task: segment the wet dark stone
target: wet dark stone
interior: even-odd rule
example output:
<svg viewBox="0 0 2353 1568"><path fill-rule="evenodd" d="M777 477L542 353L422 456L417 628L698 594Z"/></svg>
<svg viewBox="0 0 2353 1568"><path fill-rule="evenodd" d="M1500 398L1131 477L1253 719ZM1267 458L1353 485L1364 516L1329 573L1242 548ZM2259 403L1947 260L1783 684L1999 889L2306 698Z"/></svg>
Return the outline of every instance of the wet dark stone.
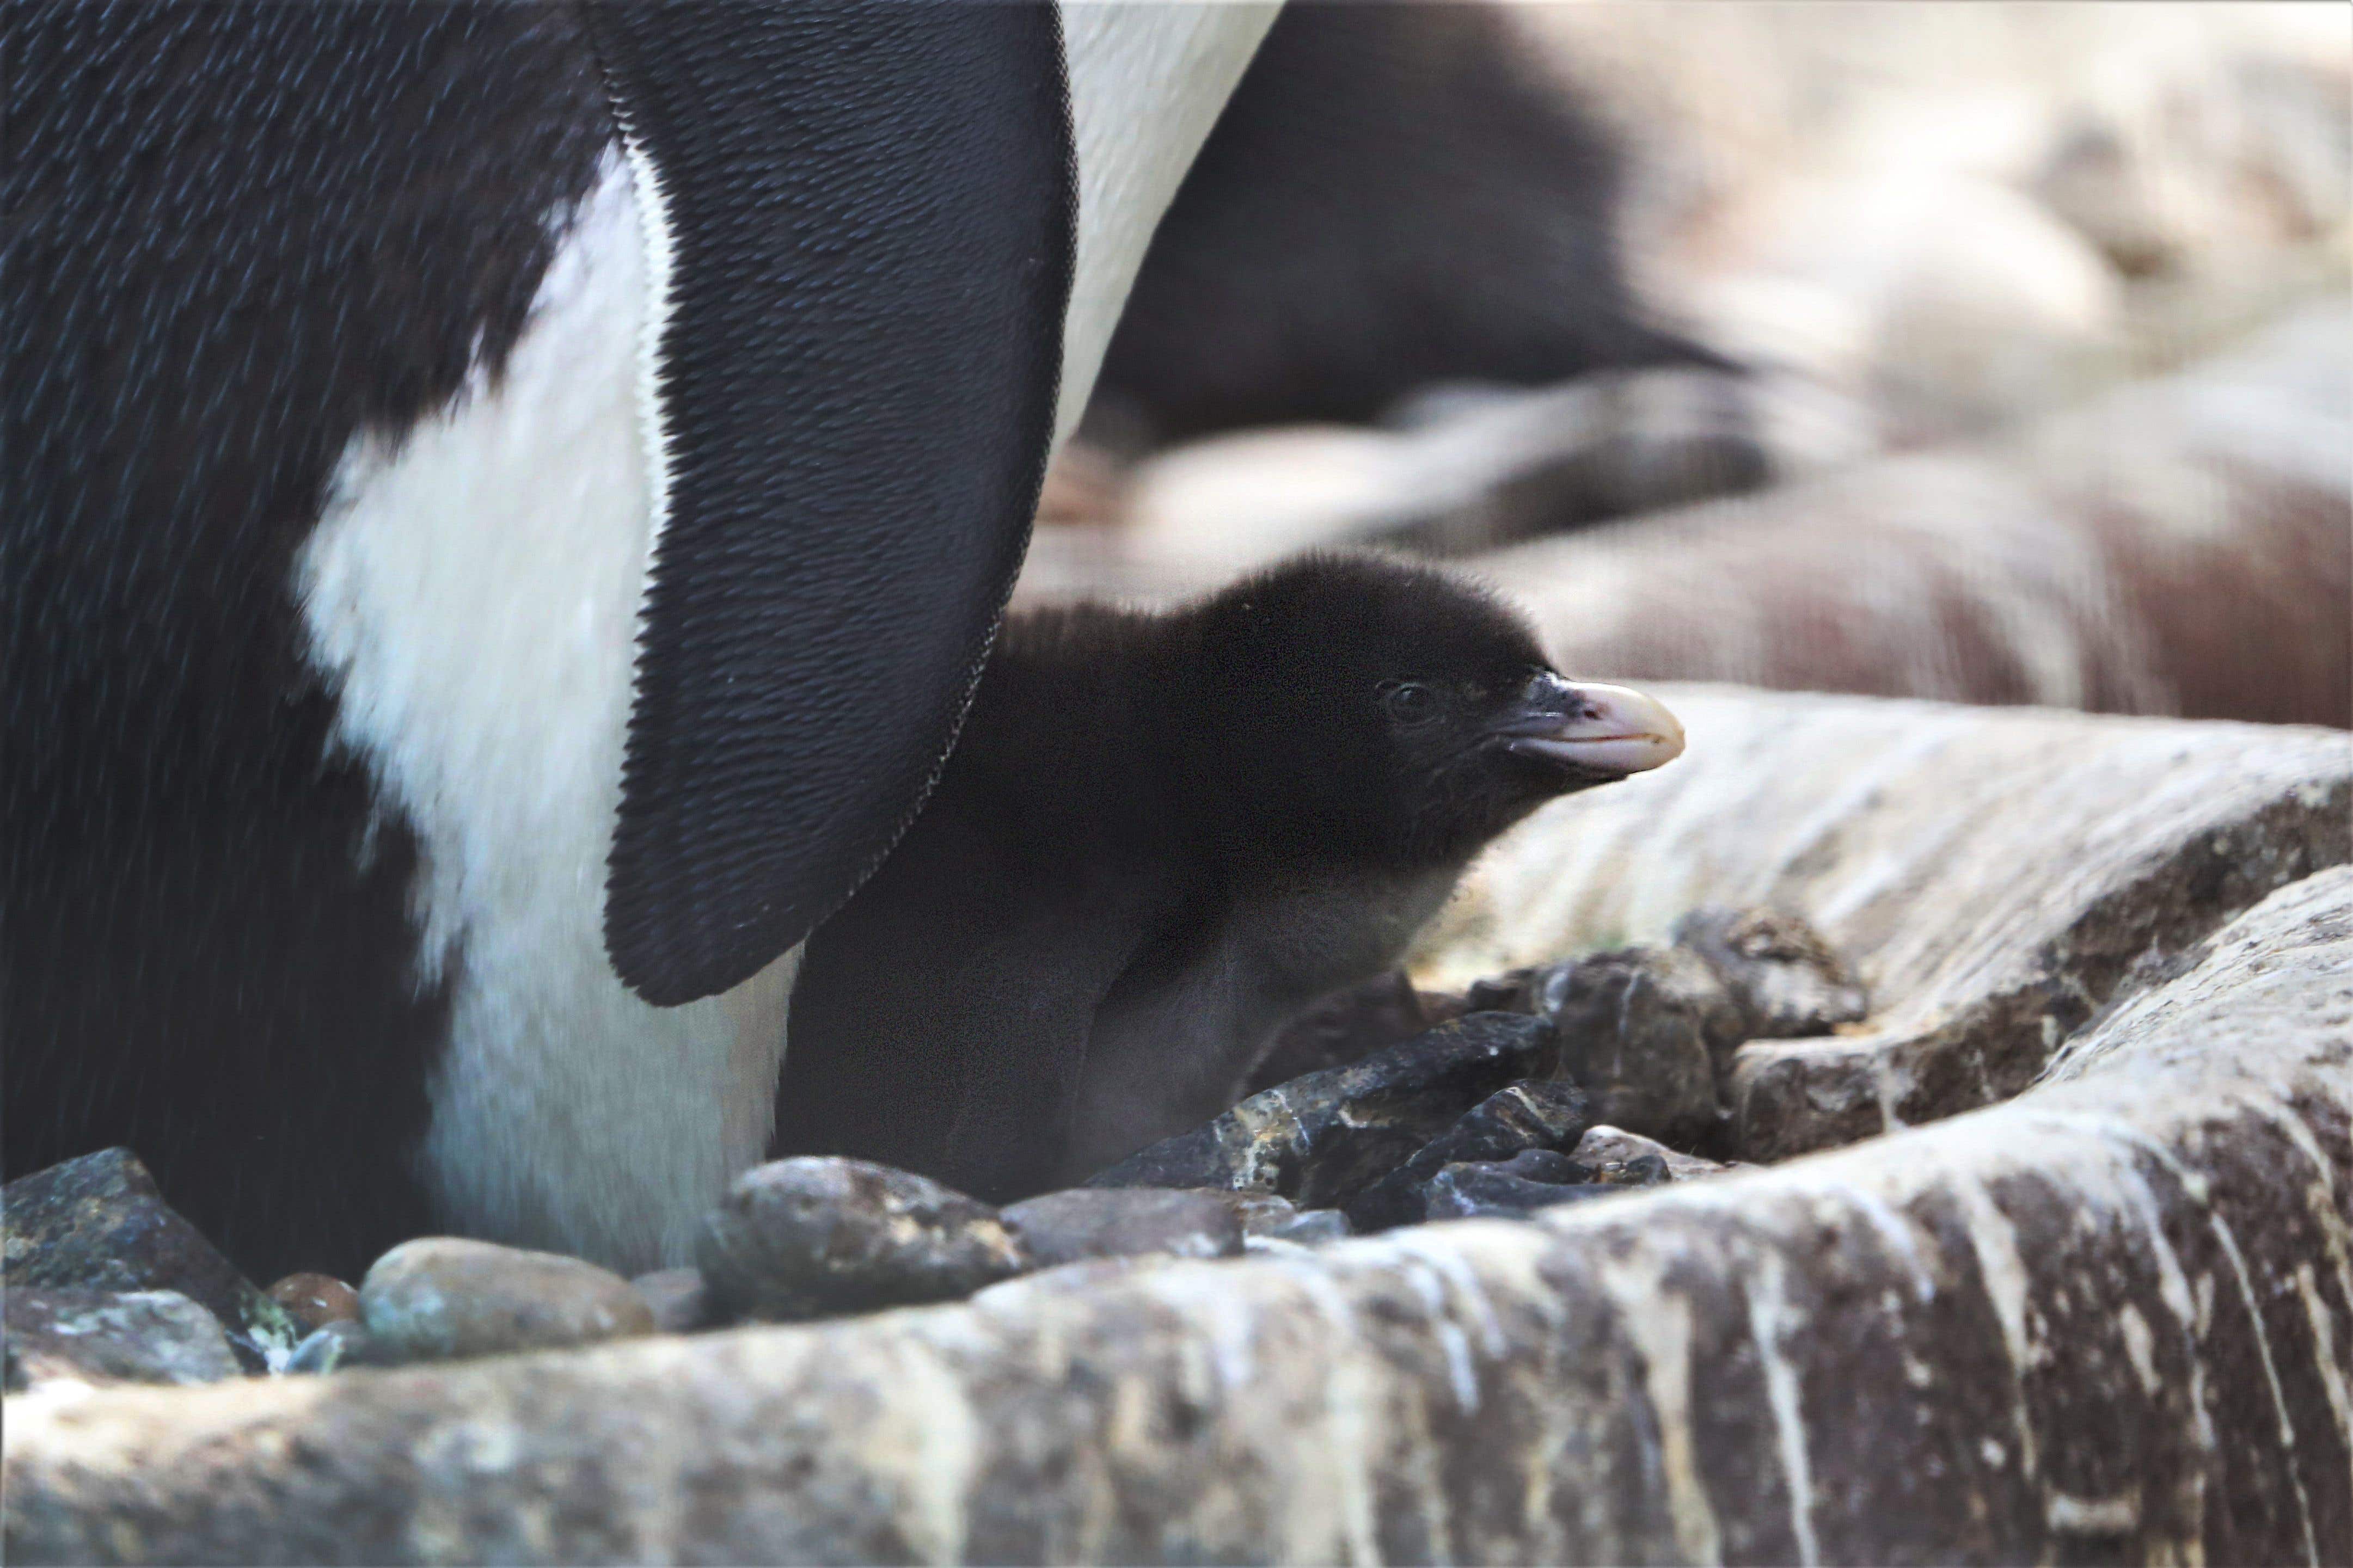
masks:
<svg viewBox="0 0 2353 1568"><path fill-rule="evenodd" d="M0 1251L8 1285L115 1292L177 1291L216 1318L247 1370L261 1371L272 1353L290 1351L301 1333L284 1310L259 1292L192 1224L167 1205L148 1171L130 1150L118 1148L97 1152L19 1178L0 1190Z"/></svg>
<svg viewBox="0 0 2353 1568"><path fill-rule="evenodd" d="M68 1378L96 1385L121 1383L194 1384L236 1377L243 1370L216 1317L180 1292L165 1290L127 1292L9 1285L3 1293L6 1345L5 1387L11 1393L54 1378Z"/></svg>
<svg viewBox="0 0 2353 1568"><path fill-rule="evenodd" d="M1473 1107L1446 1131L1426 1144L1400 1166L1369 1186L1346 1205L1347 1217L1358 1232L1374 1232L1423 1218L1425 1185L1443 1167L1451 1163L1498 1162L1528 1150L1549 1151L1573 1146L1592 1122L1585 1092L1569 1081L1527 1079L1509 1085Z"/></svg>
<svg viewBox="0 0 2353 1568"><path fill-rule="evenodd" d="M671 1333L692 1331L712 1324L712 1309L706 1284L699 1269L690 1267L654 1271L634 1278L630 1283L651 1310L657 1331Z"/></svg>
<svg viewBox="0 0 2353 1568"><path fill-rule="evenodd" d="M1530 984L1541 972L1534 967L1522 967L1498 976L1483 978L1473 982L1462 994L1466 1009L1472 1011L1535 1012L1534 1000L1530 994Z"/></svg>
<svg viewBox="0 0 2353 1568"><path fill-rule="evenodd" d="M1529 1180L1494 1163L1458 1163L1446 1166L1427 1184L1425 1199L1426 1218L1432 1221L1455 1218L1522 1217L1548 1207L1609 1196L1624 1189L1599 1184L1561 1184Z"/></svg>
<svg viewBox="0 0 2353 1568"><path fill-rule="evenodd" d="M1574 960L1544 972L1536 989L1542 1013L1559 1030L1559 1072L1586 1089L1592 1100L1592 1120L1686 1146L1712 1131L1719 1119L1715 1058L1738 1045L1743 1024L1725 990L1700 959L1682 950L1634 947Z"/></svg>
<svg viewBox="0 0 2353 1568"><path fill-rule="evenodd" d="M1741 1038L1803 1037L1830 1033L1839 1026L1862 1020L1869 1012L1869 994L1822 937L1798 917L1778 911L1707 907L1686 915L1673 927L1672 941L1700 957L1725 987L1741 1017Z"/></svg>
<svg viewBox="0 0 2353 1568"><path fill-rule="evenodd" d="M1523 1179L1551 1184L1577 1184L1591 1183L1597 1179L1595 1168L1554 1150L1531 1149L1523 1151L1506 1160L1495 1163L1498 1169Z"/></svg>
<svg viewBox="0 0 2353 1568"><path fill-rule="evenodd" d="M696 1256L716 1312L727 1320L792 1321L902 1305L960 1299L987 1285L1028 1271L1032 1265L1026 1249L990 1205L916 1174L861 1161L835 1157L797 1157L760 1165L738 1177L719 1206L707 1213Z"/></svg>
<svg viewBox="0 0 2353 1568"><path fill-rule="evenodd" d="M1245 1093L1250 1095L1308 1074L1352 1064L1375 1052L1406 1041L1444 1020L1432 1015L1403 971L1394 971L1324 998L1284 1027L1249 1079Z"/></svg>
<svg viewBox="0 0 2353 1568"><path fill-rule="evenodd" d="M1085 1258L1154 1254L1202 1258L1234 1256L1243 1251L1244 1224L1234 1205L1215 1194L1196 1191L1141 1188L1081 1188L1047 1194L1009 1205L1001 1211L1002 1221L1016 1235L1038 1268L1054 1267Z"/></svg>
<svg viewBox="0 0 2353 1568"><path fill-rule="evenodd" d="M1514 1079L1548 1074L1557 1056L1552 1027L1542 1018L1504 1013L1472 1014L1347 1067L1315 1073L1260 1093L1203 1127L1150 1146L1091 1178L1089 1186L1217 1187L1275 1193L1308 1208L1342 1203L1400 1164L1470 1108Z"/></svg>

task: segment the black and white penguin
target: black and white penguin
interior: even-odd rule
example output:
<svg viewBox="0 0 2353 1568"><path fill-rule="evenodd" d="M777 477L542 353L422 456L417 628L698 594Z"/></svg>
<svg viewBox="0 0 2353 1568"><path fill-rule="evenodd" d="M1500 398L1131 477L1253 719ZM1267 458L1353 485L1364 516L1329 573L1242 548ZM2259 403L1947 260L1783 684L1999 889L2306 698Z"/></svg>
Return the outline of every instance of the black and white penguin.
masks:
<svg viewBox="0 0 2353 1568"><path fill-rule="evenodd" d="M629 1270L685 1259L700 1212L766 1145L795 946L884 855L941 765L1020 558L1047 452L1082 403L1151 229L1271 18L1271 8L862 4L180 5L67 2L0 12L8 84L5 500L0 506L0 1007L9 1173L121 1142L146 1159L167 1194L251 1270L356 1268L394 1239L434 1228L578 1253Z"/></svg>
<svg viewBox="0 0 2353 1568"><path fill-rule="evenodd" d="M1511 5L1441 0L1293 0L1274 24L1155 235L1105 361L1088 431L1114 447L1156 444L1253 424L1372 421L1417 391L1459 382L1535 387L1599 372L1673 366L1729 370L1727 361L1650 318L1623 257L1630 159L1625 133L1589 97L1547 77Z"/></svg>
<svg viewBox="0 0 2353 1568"><path fill-rule="evenodd" d="M1391 968L1480 848L1545 801L1663 764L1682 751L1681 729L1656 700L1622 688L1572 684L1553 671L1525 622L1488 595L1434 569L1372 557L1308 557L1162 616L1081 605L1009 621L937 791L890 860L808 942L780 1099L779 1152L851 1154L904 1166L998 1202L1071 1182L1230 1106L1279 1028L1315 998Z"/></svg>

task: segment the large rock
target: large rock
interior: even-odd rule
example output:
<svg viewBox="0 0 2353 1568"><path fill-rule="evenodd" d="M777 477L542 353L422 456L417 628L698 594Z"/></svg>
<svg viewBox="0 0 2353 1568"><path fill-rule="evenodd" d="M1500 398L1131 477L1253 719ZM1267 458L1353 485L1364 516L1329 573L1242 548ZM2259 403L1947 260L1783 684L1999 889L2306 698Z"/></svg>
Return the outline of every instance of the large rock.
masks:
<svg viewBox="0 0 2353 1568"><path fill-rule="evenodd" d="M2191 971L2099 1026L2045 1083L2007 1105L1790 1167L1554 1210L1525 1225L1453 1225L1262 1260L1071 1269L997 1287L976 1305L443 1370L168 1394L121 1393L9 1413L5 1542L9 1562L1125 1561L2342 1561L2353 1538L2353 1449L2344 1404L2353 1300L2353 873L2337 870L2284 889L2222 932Z"/></svg>
<svg viewBox="0 0 2353 1568"><path fill-rule="evenodd" d="M1686 911L1707 903L1787 909L1810 921L1868 983L1875 1012L1867 1025L1810 1038L1748 1043L1736 1053L1728 1084L1739 1157L1764 1160L1830 1146L1998 1101L2031 1082L2061 1042L2117 996L2158 975L2234 914L2284 884L2353 857L2353 737L2340 731L2157 721L1704 689L1666 689L1691 740L1678 765L1549 806L1490 850L1421 944L1417 963L1426 983L1451 985L1582 948L1664 938Z"/></svg>
<svg viewBox="0 0 2353 1568"><path fill-rule="evenodd" d="M7 1284L121 1293L173 1290L199 1304L219 1321L247 1365L258 1369L290 1354L301 1333L284 1310L261 1293L189 1222L166 1203L149 1172L131 1151L118 1148L97 1152L16 1179L0 1190L0 1247Z"/></svg>

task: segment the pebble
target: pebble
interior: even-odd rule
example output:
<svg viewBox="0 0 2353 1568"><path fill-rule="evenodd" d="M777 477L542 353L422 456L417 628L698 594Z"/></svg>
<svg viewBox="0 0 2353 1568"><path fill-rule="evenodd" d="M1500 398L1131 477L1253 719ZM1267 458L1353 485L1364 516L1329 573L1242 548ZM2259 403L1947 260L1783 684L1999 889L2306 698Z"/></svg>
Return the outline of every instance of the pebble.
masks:
<svg viewBox="0 0 2353 1568"><path fill-rule="evenodd" d="M1572 1082L1526 1079L1509 1085L1480 1102L1397 1168L1366 1188L1346 1205L1347 1218L1356 1231L1370 1233L1424 1218L1424 1190L1431 1178L1448 1163L1497 1162L1525 1150L1552 1150L1575 1142L1590 1123L1586 1094Z"/></svg>
<svg viewBox="0 0 2353 1568"><path fill-rule="evenodd" d="M1031 1259L993 1207L919 1175L861 1161L833 1157L801 1157L765 1163L738 1176L720 1205L706 1214L696 1256L717 1310L731 1318L790 1321L901 1305L960 1299L987 1285L1029 1270Z"/></svg>
<svg viewBox="0 0 2353 1568"><path fill-rule="evenodd" d="M345 1281L323 1274L304 1272L286 1276L269 1288L268 1298L283 1309L302 1333L309 1335L330 1322L357 1319L361 1313L357 1292Z"/></svg>
<svg viewBox="0 0 2353 1568"><path fill-rule="evenodd" d="M1546 1208L1612 1195L1623 1189L1599 1184L1561 1184L1529 1180L1495 1163L1463 1163L1447 1165L1432 1178L1426 1190L1426 1217L1430 1220L1479 1217L1524 1217Z"/></svg>
<svg viewBox="0 0 2353 1568"><path fill-rule="evenodd" d="M210 1311L181 1292L165 1290L123 1292L11 1285L0 1293L7 1348L5 1386L12 1393L54 1379L71 1379L96 1386L115 1384L195 1384L238 1376L243 1370L219 1321Z"/></svg>
<svg viewBox="0 0 2353 1568"><path fill-rule="evenodd" d="M1675 1151L1651 1139L1604 1124L1588 1130L1572 1152L1574 1158L1598 1169L1622 1166L1650 1155L1663 1163L1671 1180L1683 1181L1723 1174L1747 1168L1737 1163L1725 1163Z"/></svg>
<svg viewBox="0 0 2353 1568"><path fill-rule="evenodd" d="M1335 1208L1316 1208L1300 1211L1289 1221L1253 1234L1253 1238L1306 1247L1314 1247L1345 1238L1355 1232L1345 1213Z"/></svg>
<svg viewBox="0 0 2353 1568"><path fill-rule="evenodd" d="M1662 1140L1688 1142L1712 1131L1719 1117L1715 1060L1737 1047L1743 1024L1725 988L1699 958L1680 949L1636 947L1599 953L1557 965L1542 975L1533 994L1559 1033L1559 1072L1587 1089L1595 1120Z"/></svg>
<svg viewBox="0 0 2353 1568"><path fill-rule="evenodd" d="M364 1323L354 1318L329 1321L306 1337L296 1349L283 1369L287 1374L324 1374L346 1366L390 1364L397 1359L389 1350L374 1342Z"/></svg>
<svg viewBox="0 0 2353 1568"><path fill-rule="evenodd" d="M301 1335L287 1313L256 1289L195 1226L164 1201L149 1172L130 1150L114 1147L21 1176L0 1189L0 1250L8 1284L122 1293L174 1290L200 1305L218 1321L247 1370L257 1371L290 1352Z"/></svg>
<svg viewBox="0 0 2353 1568"><path fill-rule="evenodd" d="M1348 1066L1309 1075L1256 1095L1205 1126L1155 1143L1089 1179L1088 1186L1212 1187L1277 1194L1306 1208L1341 1204L1399 1165L1481 1100L1517 1079L1550 1076L1557 1056L1554 1030L1545 1019L1493 1011L1468 1015Z"/></svg>
<svg viewBox="0 0 2353 1568"><path fill-rule="evenodd" d="M625 1279L578 1258L453 1237L426 1237L405 1243L375 1260L359 1289L362 1316L372 1342L394 1362L442 1360L587 1344L649 1333L655 1328L651 1310Z"/></svg>
<svg viewBox="0 0 2353 1568"><path fill-rule="evenodd" d="M688 1267L654 1271L634 1278L630 1283L650 1308L658 1331L668 1333L688 1332L713 1325L712 1305L704 1279L699 1269Z"/></svg>
<svg viewBox="0 0 2353 1568"><path fill-rule="evenodd" d="M1742 1038L1790 1038L1821 1035L1868 1016L1869 994L1822 937L1802 920L1780 910L1706 907L1683 916L1672 930L1673 942L1699 956L1724 986L1740 1016Z"/></svg>
<svg viewBox="0 0 2353 1568"><path fill-rule="evenodd" d="M1504 1161L1494 1163L1497 1168L1526 1180L1553 1184L1573 1184L1589 1183L1596 1179L1595 1167L1554 1150L1531 1149L1522 1151Z"/></svg>
<svg viewBox="0 0 2353 1568"><path fill-rule="evenodd" d="M1003 1222L1017 1235L1036 1267L1049 1268L1086 1258L1152 1254L1202 1258L1236 1256L1243 1250L1244 1225L1234 1205L1217 1194L1195 1191L1146 1188L1083 1188L1050 1193L1009 1205L1001 1211Z"/></svg>

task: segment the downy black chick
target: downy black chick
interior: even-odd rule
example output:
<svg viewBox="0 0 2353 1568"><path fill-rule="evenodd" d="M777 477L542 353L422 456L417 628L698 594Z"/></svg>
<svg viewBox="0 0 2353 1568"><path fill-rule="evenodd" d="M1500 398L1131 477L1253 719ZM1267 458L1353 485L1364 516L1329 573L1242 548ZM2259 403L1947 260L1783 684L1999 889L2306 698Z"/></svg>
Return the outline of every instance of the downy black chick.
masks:
<svg viewBox="0 0 2353 1568"><path fill-rule="evenodd" d="M1681 729L1659 702L1623 688L1571 684L1552 669L1525 622L1489 595L1434 569L1375 557L1314 556L1287 564L1164 616L1081 605L1009 620L962 734L928 806L877 875L809 940L795 993L778 1104L776 1152L851 1154L915 1170L997 1202L1071 1182L1228 1107L1281 1025L1320 996L1390 967L1479 849L1545 801L1667 763L1682 750Z"/></svg>

